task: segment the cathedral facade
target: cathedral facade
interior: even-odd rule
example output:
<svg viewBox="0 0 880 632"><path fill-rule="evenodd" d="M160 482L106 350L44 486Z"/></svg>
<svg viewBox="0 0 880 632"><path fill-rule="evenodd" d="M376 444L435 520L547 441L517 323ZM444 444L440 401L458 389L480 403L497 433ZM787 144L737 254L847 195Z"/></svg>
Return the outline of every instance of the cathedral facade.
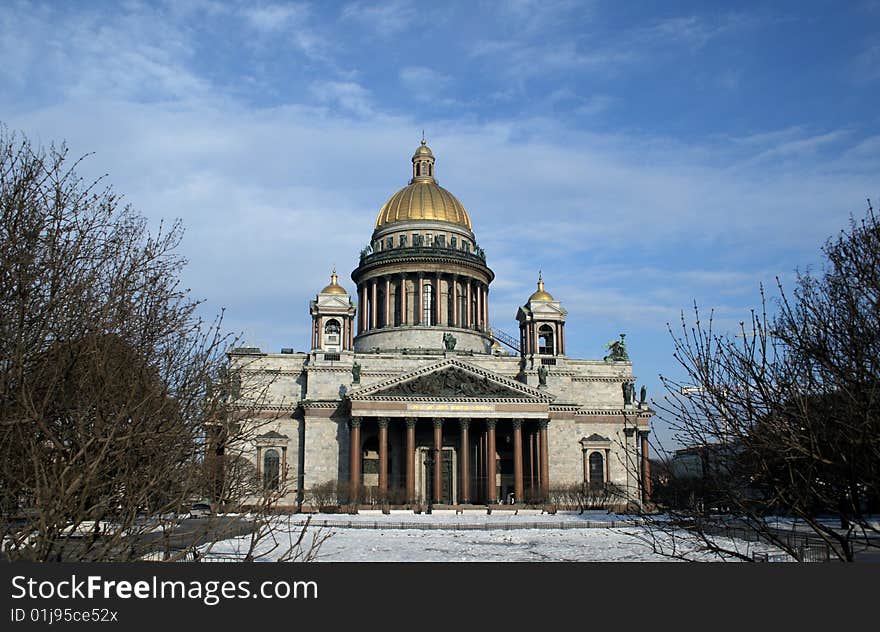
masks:
<svg viewBox="0 0 880 632"><path fill-rule="evenodd" d="M310 304L311 340L309 352L267 353L255 348L236 348L229 353L231 365L266 384L266 399L257 415L269 419L248 454L266 487L284 491L283 504L294 508L308 502L310 488L332 481L342 482L364 503L423 504L429 502L451 505L540 502L557 486L614 487L608 503L622 506L644 503L649 496L648 436L651 411L635 393L632 369L622 337L604 359L577 359L566 355L566 311L538 277L538 287L517 311L519 338L494 330L489 323L489 292L494 276L478 243L468 212L457 198L438 184L434 176L435 157L423 139L412 157L412 179L380 208L370 245L361 252L359 266L351 273L356 299L340 284L336 273Z"/></svg>

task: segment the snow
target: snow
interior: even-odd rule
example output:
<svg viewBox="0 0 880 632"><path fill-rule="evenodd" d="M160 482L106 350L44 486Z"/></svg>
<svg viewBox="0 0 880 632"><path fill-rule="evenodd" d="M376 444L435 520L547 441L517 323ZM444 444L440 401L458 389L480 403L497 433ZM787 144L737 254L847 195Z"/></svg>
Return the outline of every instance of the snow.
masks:
<svg viewBox="0 0 880 632"><path fill-rule="evenodd" d="M321 514L312 516L305 541L309 544L313 538L329 535L318 550L317 561L424 562L518 562L541 561L576 562L669 561L669 557L656 553L646 541L645 527L632 523L630 517L601 512L542 514L495 512L489 517L484 512L466 512L459 516L452 511L417 515L407 511L386 514L364 512L354 515ZM278 519L278 531L256 549L260 560L273 561L295 540L308 516L295 515ZM207 558L230 559L247 551L251 538L246 536L215 543ZM764 552L770 550L761 545L736 541L736 548L750 555L752 551ZM696 559L710 560L714 558L694 546L692 553ZM540 528L521 528L535 521L547 526ZM321 526L325 522L333 526Z"/></svg>

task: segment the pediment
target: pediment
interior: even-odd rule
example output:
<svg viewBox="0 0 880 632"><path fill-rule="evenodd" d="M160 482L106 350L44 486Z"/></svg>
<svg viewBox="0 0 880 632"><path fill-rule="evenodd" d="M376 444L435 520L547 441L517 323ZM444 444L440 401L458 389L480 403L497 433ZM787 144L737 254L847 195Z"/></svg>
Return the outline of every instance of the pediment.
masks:
<svg viewBox="0 0 880 632"><path fill-rule="evenodd" d="M450 359L353 392L349 396L352 400L371 399L432 399L455 400L525 400L543 402L549 402L554 398L544 391L536 389L486 370L455 359Z"/></svg>
<svg viewBox="0 0 880 632"><path fill-rule="evenodd" d="M558 302L554 303L530 303L519 308L517 312L516 319L521 322L529 318L538 319L555 320L564 319L568 313Z"/></svg>
<svg viewBox="0 0 880 632"><path fill-rule="evenodd" d="M349 307L349 297L340 295L319 295L318 305L323 308L334 308L345 309Z"/></svg>
<svg viewBox="0 0 880 632"><path fill-rule="evenodd" d="M560 303L538 303L531 306L533 314L567 315L567 311L558 304Z"/></svg>

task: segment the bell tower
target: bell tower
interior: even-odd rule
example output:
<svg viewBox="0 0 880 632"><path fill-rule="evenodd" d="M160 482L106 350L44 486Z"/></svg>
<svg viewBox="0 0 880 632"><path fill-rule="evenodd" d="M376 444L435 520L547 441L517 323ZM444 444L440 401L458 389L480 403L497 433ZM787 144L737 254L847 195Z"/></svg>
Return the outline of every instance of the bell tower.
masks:
<svg viewBox="0 0 880 632"><path fill-rule="evenodd" d="M316 295L316 299L310 302L310 310L312 318L312 338L311 349L332 353L353 350L353 340L354 336L353 325L356 310L347 291L338 282L338 276L334 267L331 276L331 282Z"/></svg>
<svg viewBox="0 0 880 632"><path fill-rule="evenodd" d="M553 357L565 355L565 339L564 328L567 312L555 298L545 290L544 283L541 272L539 273L537 289L529 298L525 305L519 308L516 316L520 326L520 347L522 356L533 360L536 356Z"/></svg>

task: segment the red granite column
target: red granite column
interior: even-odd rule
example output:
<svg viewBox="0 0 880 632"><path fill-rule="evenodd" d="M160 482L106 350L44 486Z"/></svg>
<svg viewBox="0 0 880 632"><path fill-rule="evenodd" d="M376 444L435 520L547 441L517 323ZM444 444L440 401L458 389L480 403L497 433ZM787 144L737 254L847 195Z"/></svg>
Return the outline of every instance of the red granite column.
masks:
<svg viewBox="0 0 880 632"><path fill-rule="evenodd" d="M495 504L497 497L497 477L496 472L497 468L496 461L496 419L487 419L487 435L486 450L487 454L486 463L487 483L486 487L487 495L487 504Z"/></svg>
<svg viewBox="0 0 880 632"><path fill-rule="evenodd" d="M400 288L399 292L400 296L400 325L405 325L408 323L407 308L407 290L406 277L405 273L401 273L399 286Z"/></svg>
<svg viewBox="0 0 880 632"><path fill-rule="evenodd" d="M418 325L422 323L423 284L423 276L421 272L418 273L417 281L415 282L413 307L414 315L414 324Z"/></svg>
<svg viewBox="0 0 880 632"><path fill-rule="evenodd" d="M460 326L459 322L458 287L457 276L453 275L450 282L451 286L452 302L453 307L452 314L452 321L450 324L455 327Z"/></svg>
<svg viewBox="0 0 880 632"><path fill-rule="evenodd" d="M550 483L549 480L549 466L548 433L547 427L548 425L548 420L541 420L539 424L541 436L541 457L542 481L541 492L544 499L548 497Z"/></svg>
<svg viewBox="0 0 880 632"><path fill-rule="evenodd" d="M470 503L470 483L469 452L470 448L469 441L469 419L460 419L460 425L461 437L459 461L460 461L460 503L465 504Z"/></svg>
<svg viewBox="0 0 880 632"><path fill-rule="evenodd" d="M485 451L485 433L479 433L476 456L476 477L477 481L476 490L476 496L475 500L479 503L486 486L484 483L481 487L478 482L483 478L484 473Z"/></svg>
<svg viewBox="0 0 880 632"><path fill-rule="evenodd" d="M463 317L462 326L466 328L471 328L472 299L471 288L472 283L470 279L466 279L465 296L465 312Z"/></svg>
<svg viewBox="0 0 880 632"><path fill-rule="evenodd" d="M540 497L543 486L543 481L542 479L543 475L542 458L541 443L542 437L540 427L534 432L535 443L536 475L537 491L537 496Z"/></svg>
<svg viewBox="0 0 880 632"><path fill-rule="evenodd" d="M416 418L406 418L406 479L405 481L407 502L411 504L415 502L415 432Z"/></svg>
<svg viewBox="0 0 880 632"><path fill-rule="evenodd" d="M366 290L365 285L362 284L358 289L358 336L366 329L366 315L367 311L366 306Z"/></svg>
<svg viewBox="0 0 880 632"><path fill-rule="evenodd" d="M482 308L481 301L482 295L479 282L475 287L476 298L475 329L479 330L482 329L482 321L481 317L482 313Z"/></svg>
<svg viewBox="0 0 880 632"><path fill-rule="evenodd" d="M393 325L392 319L391 298L391 279L390 276L385 278L384 315L384 327L388 327Z"/></svg>
<svg viewBox="0 0 880 632"><path fill-rule="evenodd" d="M377 288L378 284L377 279L371 279L370 284L370 329L374 331L377 327L378 319L377 292Z"/></svg>
<svg viewBox="0 0 880 632"><path fill-rule="evenodd" d="M484 330L488 330L490 325L489 320L488 295L489 290L489 286L485 285L483 288L483 316Z"/></svg>
<svg viewBox="0 0 880 632"><path fill-rule="evenodd" d="M317 330L316 334L317 338L317 342L316 347L321 349L322 343L322 332L323 328L322 323L322 318L316 319L317 326Z"/></svg>
<svg viewBox="0 0 880 632"><path fill-rule="evenodd" d="M389 419L383 417L378 419L379 432L378 437L379 444L378 448L379 456L379 469L378 478L379 494L383 497L387 494L388 482L388 429Z"/></svg>
<svg viewBox="0 0 880 632"><path fill-rule="evenodd" d="M442 490L442 426L443 420L440 418L435 418L433 422L434 426L434 477L433 486L434 502L438 504L441 500Z"/></svg>
<svg viewBox="0 0 880 632"><path fill-rule="evenodd" d="M441 295L441 287L442 281L440 272L437 272L435 281L434 304L435 307L434 314L435 325L443 325L443 313Z"/></svg>
<svg viewBox="0 0 880 632"><path fill-rule="evenodd" d="M640 431L642 459L641 461L642 495L642 500L646 503L650 502L651 490L651 480L650 469L648 431Z"/></svg>
<svg viewBox="0 0 880 632"><path fill-rule="evenodd" d="M362 419L359 417L353 417L350 423L351 427L350 436L350 484L351 488L350 493L353 500L358 498L361 481L361 471L360 428Z"/></svg>
<svg viewBox="0 0 880 632"><path fill-rule="evenodd" d="M514 458L514 494L515 502L519 503L523 502L524 487L523 483L522 426L522 419L514 419L513 424L514 442L513 446Z"/></svg>
<svg viewBox="0 0 880 632"><path fill-rule="evenodd" d="M534 498L535 492L535 436L533 431L528 432L529 442L529 460L530 482L530 493L532 498Z"/></svg>

